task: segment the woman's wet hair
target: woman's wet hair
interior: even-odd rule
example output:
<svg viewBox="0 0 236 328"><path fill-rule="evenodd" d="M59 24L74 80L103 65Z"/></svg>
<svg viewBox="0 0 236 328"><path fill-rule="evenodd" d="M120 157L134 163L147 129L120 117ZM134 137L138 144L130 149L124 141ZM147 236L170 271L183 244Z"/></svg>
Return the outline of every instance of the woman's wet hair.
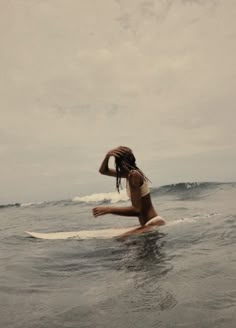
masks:
<svg viewBox="0 0 236 328"><path fill-rule="evenodd" d="M123 168L130 170L136 170L140 173L144 180L145 181L149 181L149 180L137 166L136 163L136 159L131 149L127 147L123 147L126 151L122 156L116 157L115 158L116 178L116 187L118 192L120 192L121 185L122 171Z"/></svg>

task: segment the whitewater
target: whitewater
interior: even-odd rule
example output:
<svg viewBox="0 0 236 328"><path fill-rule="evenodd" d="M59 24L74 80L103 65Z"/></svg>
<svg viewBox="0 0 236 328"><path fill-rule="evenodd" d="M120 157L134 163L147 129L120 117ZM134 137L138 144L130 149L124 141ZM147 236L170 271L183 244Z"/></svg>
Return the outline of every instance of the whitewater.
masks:
<svg viewBox="0 0 236 328"><path fill-rule="evenodd" d="M235 253L236 235L236 183L201 182L191 182L174 184L151 189L153 203L159 214L167 220L167 225L149 234L134 236L121 240L111 239L67 240L41 240L29 237L24 231L52 232L122 228L138 225L138 219L108 215L96 218L92 217L92 208L99 205L126 206L130 203L124 189L120 194L114 191L79 196L79 194L72 199L23 204L15 203L0 205L0 241L1 245L0 288L0 326L17 328L56 327L187 327L197 328L214 327L235 328L236 316L236 257Z"/></svg>

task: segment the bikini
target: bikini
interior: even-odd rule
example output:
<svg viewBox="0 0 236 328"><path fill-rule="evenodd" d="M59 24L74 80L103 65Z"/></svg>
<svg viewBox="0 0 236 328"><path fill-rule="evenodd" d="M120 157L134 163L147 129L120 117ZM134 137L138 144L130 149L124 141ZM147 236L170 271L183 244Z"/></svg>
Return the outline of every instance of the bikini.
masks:
<svg viewBox="0 0 236 328"><path fill-rule="evenodd" d="M141 197L143 197L149 194L150 192L150 191L147 181L144 181L141 187ZM130 187L129 184L128 180L126 180L126 191L129 198L131 197Z"/></svg>
<svg viewBox="0 0 236 328"><path fill-rule="evenodd" d="M165 222L163 218L161 216L157 215L158 216L154 217L147 222L146 222L145 226L154 225L152 226L161 225L165 224ZM141 197L143 197L149 194L150 193L150 189L147 181L144 181L141 187ZM126 191L129 198L131 197L130 187L129 184L128 180L126 180Z"/></svg>

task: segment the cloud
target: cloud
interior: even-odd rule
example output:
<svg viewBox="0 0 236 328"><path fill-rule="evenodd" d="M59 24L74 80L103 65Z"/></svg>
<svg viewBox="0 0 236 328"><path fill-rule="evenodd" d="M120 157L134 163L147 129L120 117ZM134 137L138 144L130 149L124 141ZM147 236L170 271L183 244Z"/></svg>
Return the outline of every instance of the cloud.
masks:
<svg viewBox="0 0 236 328"><path fill-rule="evenodd" d="M30 2L23 0L19 2L2 2L0 16L1 58L0 67L1 73L0 86L3 91L0 101L1 120L0 125L0 168L9 200L25 197L25 201L30 201L29 196L53 198L57 191L54 176L61 177L61 196L66 188L77 194L76 185L71 183L78 179L90 189L105 187L97 175L97 168L106 151L121 144L132 147L146 170L154 173L154 180L164 183L176 177L172 165L178 164L178 176L186 181L186 159L191 158L193 180L203 175L202 171L194 166L194 161L203 161L210 180L215 178L212 169L218 154L222 154L221 166L227 168L227 177L236 175L227 163L234 152L235 128L235 84L236 80L235 63L236 48L234 38L236 5L234 1L186 1L182 0L140 1L107 1L95 2L90 0L83 3L73 0L68 3L59 0L56 6L53 0ZM23 196L20 186L30 176L33 181L28 183ZM41 180L45 182L45 187L34 188ZM160 164L157 168L164 173L159 176L154 169ZM219 169L219 176L224 179L223 170Z"/></svg>

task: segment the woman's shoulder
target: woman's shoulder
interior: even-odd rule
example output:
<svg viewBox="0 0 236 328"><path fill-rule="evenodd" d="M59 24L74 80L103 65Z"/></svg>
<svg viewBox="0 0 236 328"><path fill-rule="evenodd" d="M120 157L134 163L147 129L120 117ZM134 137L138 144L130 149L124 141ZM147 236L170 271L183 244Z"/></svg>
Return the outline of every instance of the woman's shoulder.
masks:
<svg viewBox="0 0 236 328"><path fill-rule="evenodd" d="M131 185L135 186L139 185L139 186L143 184L144 180L144 179L141 173L137 170L131 170L128 176L128 180Z"/></svg>

